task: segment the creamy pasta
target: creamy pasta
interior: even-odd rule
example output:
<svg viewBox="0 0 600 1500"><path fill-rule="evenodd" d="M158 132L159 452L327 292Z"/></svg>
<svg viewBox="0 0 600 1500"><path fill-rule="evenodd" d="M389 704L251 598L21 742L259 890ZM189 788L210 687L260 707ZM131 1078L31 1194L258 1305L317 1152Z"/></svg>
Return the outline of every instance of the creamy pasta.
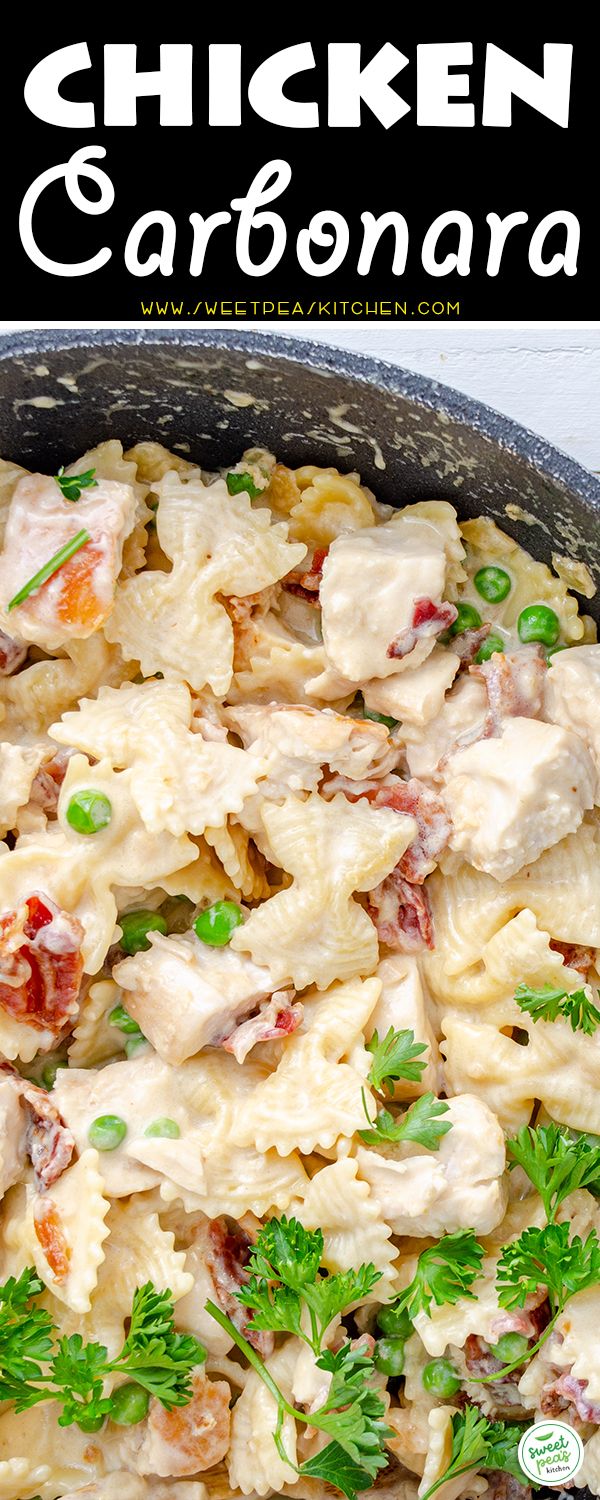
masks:
<svg viewBox="0 0 600 1500"><path fill-rule="evenodd" d="M568 584L484 517L461 524L450 502L382 506L356 475L310 466L293 471L260 449L212 476L154 443L104 442L54 477L1 465L0 673L0 1500L187 1500L284 1494L302 1500L369 1491L401 1500L526 1497L515 1449L533 1419L559 1415L578 1429L586 1446L582 1481L600 1495L600 1041L599 974L600 647Z"/></svg>

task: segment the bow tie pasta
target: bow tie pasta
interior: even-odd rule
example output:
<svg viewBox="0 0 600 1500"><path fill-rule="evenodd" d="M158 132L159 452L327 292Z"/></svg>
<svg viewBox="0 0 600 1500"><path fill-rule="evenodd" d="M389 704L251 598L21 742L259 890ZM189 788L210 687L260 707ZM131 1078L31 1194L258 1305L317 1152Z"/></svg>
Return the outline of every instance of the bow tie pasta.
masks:
<svg viewBox="0 0 600 1500"><path fill-rule="evenodd" d="M566 1419L583 1435L585 1482L600 1495L600 1390L595 1331L600 1293L600 959L598 648L567 581L587 582L579 564L553 575L484 517L461 525L449 501L382 506L354 473L285 465L257 447L219 475L149 440L128 449L108 439L51 477L0 464L0 1122L0 1498L10 1500L226 1500L232 1495L395 1500L528 1500L517 1456L519 1435L535 1416Z"/></svg>

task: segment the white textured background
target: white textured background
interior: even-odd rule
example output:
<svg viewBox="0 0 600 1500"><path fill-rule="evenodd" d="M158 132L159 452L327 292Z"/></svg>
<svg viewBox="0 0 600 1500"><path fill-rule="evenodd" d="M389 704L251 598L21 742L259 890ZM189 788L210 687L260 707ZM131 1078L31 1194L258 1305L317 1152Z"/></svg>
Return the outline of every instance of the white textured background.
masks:
<svg viewBox="0 0 600 1500"><path fill-rule="evenodd" d="M256 325L260 330L305 337L367 353L435 378L501 410L580 460L594 471L600 472L600 325L519 326L437 325L433 321L411 329L395 323L325 324L280 323ZM0 332L35 325L0 323ZM123 325L82 325L78 326L149 326L145 324ZM231 321L214 326L232 328ZM180 323L151 325L181 327ZM248 328L254 325L244 322L236 326Z"/></svg>

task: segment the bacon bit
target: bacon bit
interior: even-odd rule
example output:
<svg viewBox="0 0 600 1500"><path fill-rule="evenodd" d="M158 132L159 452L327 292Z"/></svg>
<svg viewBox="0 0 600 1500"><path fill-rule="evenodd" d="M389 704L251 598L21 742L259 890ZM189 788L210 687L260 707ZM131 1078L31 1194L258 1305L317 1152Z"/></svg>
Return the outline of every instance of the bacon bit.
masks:
<svg viewBox="0 0 600 1500"><path fill-rule="evenodd" d="M211 1381L203 1372L195 1371L192 1377L193 1396L191 1400L183 1407L167 1411L157 1399L152 1401L148 1417L148 1427L145 1441L149 1456L158 1460L152 1471L163 1477L178 1477L196 1474L212 1468L223 1459L229 1447L231 1415L230 1411L231 1389L227 1381Z"/></svg>
<svg viewBox="0 0 600 1500"><path fill-rule="evenodd" d="M487 1344L480 1336L472 1334L467 1337L464 1347L464 1355L466 1367L469 1375L478 1378L496 1373L502 1369L502 1361L495 1357Z"/></svg>
<svg viewBox="0 0 600 1500"><path fill-rule="evenodd" d="M481 646L488 636L491 629L491 623L485 623L479 627L464 630L452 639L452 650L458 655L460 662L458 671L466 670L474 661Z"/></svg>
<svg viewBox="0 0 600 1500"><path fill-rule="evenodd" d="M530 1500L532 1493L531 1486L524 1485L513 1475L509 1471L491 1470L486 1472L488 1488L486 1499L495 1500Z"/></svg>
<svg viewBox="0 0 600 1500"><path fill-rule="evenodd" d="M30 795L30 801L40 808L48 817L55 817L61 787L65 777L69 759L72 752L66 749L57 751L51 758L42 764L36 774L32 783Z"/></svg>
<svg viewBox="0 0 600 1500"><path fill-rule="evenodd" d="M412 954L426 948L433 949L435 945L432 914L426 890L403 879L397 866L381 884L368 894L366 910L377 929L379 940L393 950Z"/></svg>
<svg viewBox="0 0 600 1500"><path fill-rule="evenodd" d="M294 1032L302 1022L304 1009L301 1003L292 1004L295 994L294 990L275 992L268 1001L263 1002L256 1015L241 1022L221 1043L224 1049L235 1056L240 1065L254 1046L261 1042L279 1039Z"/></svg>
<svg viewBox="0 0 600 1500"><path fill-rule="evenodd" d="M584 1394L589 1382L580 1380L568 1372L554 1382L553 1389L559 1397L570 1398L577 1413L582 1421L600 1424L600 1406L589 1401Z"/></svg>
<svg viewBox="0 0 600 1500"><path fill-rule="evenodd" d="M252 1241L237 1222L222 1216L210 1221L208 1228L208 1246L205 1259L207 1268L212 1279L218 1304L264 1359L274 1351L274 1337L272 1333L253 1330L247 1324L248 1314L234 1294L250 1279L246 1267L250 1257Z"/></svg>
<svg viewBox="0 0 600 1500"><path fill-rule="evenodd" d="M61 1219L55 1204L50 1198L35 1204L33 1218L35 1235L42 1249L55 1280L60 1284L66 1280L68 1274L71 1256L71 1248L64 1233Z"/></svg>
<svg viewBox="0 0 600 1500"><path fill-rule="evenodd" d="M314 552L312 562L309 569L301 574L291 573L282 582L283 590L303 598L307 602L315 607L319 606L319 593L322 577L323 565L329 549L325 548L316 548Z"/></svg>
<svg viewBox="0 0 600 1500"><path fill-rule="evenodd" d="M528 1338L537 1339L550 1320L551 1312L548 1298L544 1290L539 1289L535 1293L529 1294L522 1310L503 1311L493 1320L491 1328L494 1343L505 1333L519 1332Z"/></svg>
<svg viewBox="0 0 600 1500"><path fill-rule="evenodd" d="M0 630L0 677L8 676L15 672L23 663L27 657L28 646L18 643L2 630Z"/></svg>
<svg viewBox="0 0 600 1500"><path fill-rule="evenodd" d="M435 867L439 855L447 845L451 834L451 824L442 800L424 784L415 777L406 782L397 777L393 785L372 784L369 788L355 795L343 788L348 800L356 801L363 796L374 808L388 808L414 817L417 823L417 835L397 865L398 874L411 883L420 885Z"/></svg>
<svg viewBox="0 0 600 1500"><path fill-rule="evenodd" d="M414 600L412 620L410 626L404 628L392 641L386 650L388 658L402 658L410 654L419 640L438 635L451 626L457 618L458 612L454 604L444 601L437 605L425 595Z"/></svg>
<svg viewBox="0 0 600 1500"><path fill-rule="evenodd" d="M489 710L485 736L498 736L501 732L505 717L521 717L534 718L538 716L542 707L543 687L547 666L539 645L531 644L510 653L497 653L486 662L469 668L473 675L484 682L488 696Z"/></svg>
<svg viewBox="0 0 600 1500"><path fill-rule="evenodd" d="M565 966L575 969L579 973L587 980L590 968L595 964L597 950L593 948L551 940L550 947L553 951L561 953Z"/></svg>
<svg viewBox="0 0 600 1500"><path fill-rule="evenodd" d="M69 1164L75 1148L74 1137L46 1092L22 1077L9 1063L0 1062L0 1071L8 1075L16 1087L27 1115L26 1150L33 1167L37 1191L43 1191L53 1184Z"/></svg>
<svg viewBox="0 0 600 1500"><path fill-rule="evenodd" d="M45 894L33 893L18 910L3 914L0 918L0 1006L15 1019L39 1030L51 1030L56 1037L67 1021L76 1015L83 968L81 949L84 929L78 919L62 910Z"/></svg>

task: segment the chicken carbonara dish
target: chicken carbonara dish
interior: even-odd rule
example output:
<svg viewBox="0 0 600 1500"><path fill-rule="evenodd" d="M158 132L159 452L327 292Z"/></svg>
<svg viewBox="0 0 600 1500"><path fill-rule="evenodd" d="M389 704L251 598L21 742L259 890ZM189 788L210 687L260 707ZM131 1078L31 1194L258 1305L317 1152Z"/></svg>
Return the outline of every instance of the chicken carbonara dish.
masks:
<svg viewBox="0 0 600 1500"><path fill-rule="evenodd" d="M600 1494L600 795L600 647L584 602L594 591L586 566L557 556L551 571L485 516L462 524L448 501L382 506L356 475L308 465L294 471L258 449L215 476L153 442L105 442L57 475L31 474L8 462L0 467L0 1491L1 1500L225 1500L236 1495L314 1500L376 1492L380 1500L527 1500L518 1442L533 1421L561 1419L578 1430L585 1452L577 1482Z"/></svg>

